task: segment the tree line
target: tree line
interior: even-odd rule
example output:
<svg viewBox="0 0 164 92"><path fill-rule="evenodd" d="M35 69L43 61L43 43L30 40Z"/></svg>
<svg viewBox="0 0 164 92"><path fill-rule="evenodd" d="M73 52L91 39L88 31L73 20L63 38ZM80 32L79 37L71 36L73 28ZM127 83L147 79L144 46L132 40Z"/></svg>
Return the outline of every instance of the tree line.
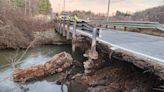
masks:
<svg viewBox="0 0 164 92"><path fill-rule="evenodd" d="M34 32L46 30L47 27L48 29L48 23L46 19L46 16L48 13L49 8L51 7L49 1L50 0L0 0L0 49L9 48L14 48L12 49L21 48L27 48L34 39L35 39ZM41 15L39 14L45 15L45 17L39 18L35 16L39 15Z"/></svg>
<svg viewBox="0 0 164 92"><path fill-rule="evenodd" d="M0 6L3 7L8 8L12 8L14 10L20 9L25 12L23 13L26 14L33 15L40 14L45 14L43 15L48 14L48 11L51 7L49 0L3 0L3 1L1 0L0 2Z"/></svg>

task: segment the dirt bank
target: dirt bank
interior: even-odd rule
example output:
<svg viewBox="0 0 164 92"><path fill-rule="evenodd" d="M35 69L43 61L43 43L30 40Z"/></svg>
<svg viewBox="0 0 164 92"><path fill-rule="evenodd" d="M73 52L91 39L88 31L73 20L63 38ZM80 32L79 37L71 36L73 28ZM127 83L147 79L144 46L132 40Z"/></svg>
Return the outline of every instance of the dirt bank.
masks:
<svg viewBox="0 0 164 92"><path fill-rule="evenodd" d="M108 66L105 67L96 71L94 75L90 76L86 76L84 75L81 77L75 80L84 85L87 85L87 91L85 92L162 92L160 91L156 91L159 90L160 86L164 85L163 82L158 79L158 77L150 73L140 69L131 64L124 61L112 60L113 61L109 61Z"/></svg>
<svg viewBox="0 0 164 92"><path fill-rule="evenodd" d="M111 51L108 46L98 43L97 46L97 50L99 54L99 55L98 59L94 60L90 60L92 63L88 65L94 66L88 69L94 72L93 73L89 75L83 74L80 76L80 74L74 75L76 76L75 80L84 85L87 85L87 91L85 92L163 92L164 88L163 89L164 82L160 78L150 71L142 69L139 68L135 66L132 62L123 60L123 58L119 58L115 57L115 54L111 54ZM81 41L81 46L84 46L85 44L84 45ZM85 43L87 40L88 39L83 39L81 40L86 40ZM86 62L88 61L83 61Z"/></svg>

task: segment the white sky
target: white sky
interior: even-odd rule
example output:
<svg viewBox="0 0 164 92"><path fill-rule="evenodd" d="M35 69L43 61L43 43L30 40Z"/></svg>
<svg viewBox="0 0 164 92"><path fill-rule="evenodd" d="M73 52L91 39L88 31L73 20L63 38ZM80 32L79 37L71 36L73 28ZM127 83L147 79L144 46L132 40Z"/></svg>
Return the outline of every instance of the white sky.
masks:
<svg viewBox="0 0 164 92"><path fill-rule="evenodd" d="M142 10L153 7L161 5L163 3L164 5L164 0L111 0L111 2L110 15L111 15L117 11L117 10L126 12L127 11L131 13ZM65 0L66 3L66 5L65 10L69 11L78 10L82 10L89 11L89 10L96 13L105 13L107 12L107 8L108 0ZM63 2L64 0L50 0L52 5L53 10L58 12L61 11L63 8Z"/></svg>

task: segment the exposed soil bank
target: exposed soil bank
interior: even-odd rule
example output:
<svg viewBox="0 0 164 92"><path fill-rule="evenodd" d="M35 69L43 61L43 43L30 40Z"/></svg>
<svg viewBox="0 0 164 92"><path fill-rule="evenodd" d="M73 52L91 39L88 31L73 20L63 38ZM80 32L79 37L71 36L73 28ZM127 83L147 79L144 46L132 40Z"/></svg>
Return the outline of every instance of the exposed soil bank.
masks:
<svg viewBox="0 0 164 92"><path fill-rule="evenodd" d="M163 82L160 78L150 71L146 70L143 70L137 67L133 64L132 65L133 62L122 60L125 58L119 58L115 57L116 53L112 54L111 55L111 51L108 46L106 46L100 43L98 43L97 46L97 50L99 54L99 58L95 60L91 60L92 63L87 65L92 66L93 66L92 69L90 68L89 70L93 70L93 74L88 75L84 74L83 75L77 74L75 80L84 85L87 85L87 91L85 92L163 92L164 88L163 90L164 80ZM76 43L80 43L81 45L81 46L85 47L86 44L82 42L89 42L85 37L81 39L83 40L82 41Z"/></svg>
<svg viewBox="0 0 164 92"><path fill-rule="evenodd" d="M150 73L146 72L145 71L138 68L131 64L124 61L112 60L113 61L109 61L108 66L105 67L96 71L94 75L82 77L83 78L79 78L76 80L85 85L87 85L87 92L161 92L159 91L155 91L159 89L156 89L163 85L163 82L158 79L158 77Z"/></svg>

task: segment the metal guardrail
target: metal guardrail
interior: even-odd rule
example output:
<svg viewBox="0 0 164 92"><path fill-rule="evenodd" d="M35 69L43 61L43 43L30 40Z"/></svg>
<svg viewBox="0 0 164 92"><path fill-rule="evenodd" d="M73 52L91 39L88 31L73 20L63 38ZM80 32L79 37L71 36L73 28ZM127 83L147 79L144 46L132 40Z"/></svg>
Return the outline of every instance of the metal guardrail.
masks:
<svg viewBox="0 0 164 92"><path fill-rule="evenodd" d="M155 22L143 21L111 21L107 22L106 20L91 20L90 23L97 23L101 24L106 23L127 23L140 24L159 24L159 22Z"/></svg>
<svg viewBox="0 0 164 92"><path fill-rule="evenodd" d="M157 29L163 31L164 31L164 25L163 25L158 22L152 22L138 21L111 21L107 22L106 20L92 20L91 19L90 24L97 25L105 25L120 26L134 28L148 28Z"/></svg>
<svg viewBox="0 0 164 92"><path fill-rule="evenodd" d="M94 27L93 25L105 25L120 26L132 28L146 28L157 29L163 31L164 31L164 25L163 25L158 22L153 22L137 21L110 21L108 22L104 20L93 20L89 22L88 22L81 20L77 20L79 21L75 21L77 22L76 27L81 30L85 31L92 32ZM62 19L58 20L54 20L57 22L57 21L62 23L65 24L63 23L68 23L69 21L69 25L73 26L74 24L74 20L71 20Z"/></svg>
<svg viewBox="0 0 164 92"><path fill-rule="evenodd" d="M94 26L93 26L90 24L84 21L82 21L78 20L77 22L76 20L76 27L81 30L91 32L93 31ZM59 21L59 22L65 24L63 23L68 23L69 21L69 25L72 26L73 26L75 21L73 20L66 20L62 19L60 20ZM54 21L57 23L57 20Z"/></svg>

